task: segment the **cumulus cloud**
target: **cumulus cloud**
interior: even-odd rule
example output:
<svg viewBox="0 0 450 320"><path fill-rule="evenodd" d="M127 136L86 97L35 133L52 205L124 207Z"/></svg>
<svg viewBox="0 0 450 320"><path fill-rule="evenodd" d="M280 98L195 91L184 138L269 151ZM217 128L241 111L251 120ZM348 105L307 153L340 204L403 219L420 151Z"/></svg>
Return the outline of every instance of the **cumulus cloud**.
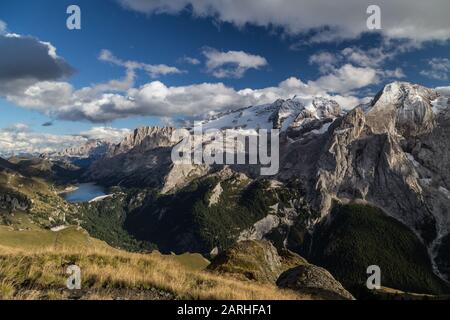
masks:
<svg viewBox="0 0 450 320"><path fill-rule="evenodd" d="M341 53L344 58L351 63L361 66L368 67L378 67L385 63L388 60L393 58L397 54L396 50L392 48L386 49L382 47L377 47L364 50L360 48L354 47L350 47L343 49Z"/></svg>
<svg viewBox="0 0 450 320"><path fill-rule="evenodd" d="M429 69L420 71L420 74L427 77L431 79L440 80L448 80L448 74L450 71L450 59L446 58L433 58L427 62Z"/></svg>
<svg viewBox="0 0 450 320"><path fill-rule="evenodd" d="M258 69L267 65L267 61L264 57L247 53L243 51L233 51L221 52L212 48L207 48L203 50L203 54L206 58L206 63L207 71L217 78L241 78L248 69Z"/></svg>
<svg viewBox="0 0 450 320"><path fill-rule="evenodd" d="M56 109L63 105L70 103L73 96L73 89L72 85L66 82L48 81L41 81L43 82L38 82L22 89L22 91L16 90L6 93L5 96L8 100L20 106L23 106L50 114Z"/></svg>
<svg viewBox="0 0 450 320"><path fill-rule="evenodd" d="M26 37L14 34L0 34L0 94L5 95L10 94L19 93L28 87L38 82L47 81L53 81L70 76L75 71L65 60L56 54L56 48L49 43L40 41L32 37Z"/></svg>
<svg viewBox="0 0 450 320"><path fill-rule="evenodd" d="M68 147L85 142L85 138L78 136L58 135L28 131L13 131L2 129L4 130L0 130L0 154L3 156L9 156L21 154L37 154L62 150Z"/></svg>
<svg viewBox="0 0 450 320"><path fill-rule="evenodd" d="M216 111L221 111L246 106L273 102L279 98L288 98L295 95L304 96L312 96L316 95L329 96L327 89L333 85L332 80L339 82L348 74L357 77L351 82L343 82L346 84L338 84L338 91L347 91L370 84L375 76L373 73L366 74L367 70L363 69L345 67L341 72L337 74L337 79L328 79L323 78L305 83L299 79L292 77L282 82L277 86L258 89L250 89L236 90L221 83L203 83L184 86L168 86L159 81L154 81L137 88L128 90L126 95L104 95L88 104L77 105L67 109L60 109L59 117L73 120L86 119L96 122L101 122L130 116L149 115L164 117L181 115L186 116L201 116ZM343 106L347 108L355 107L357 99L348 95L352 104Z"/></svg>
<svg viewBox="0 0 450 320"><path fill-rule="evenodd" d="M250 88L237 90L222 83L202 83L183 86L168 86L160 81L153 81L136 88L132 87L122 92L111 93L94 90L99 84L92 87L75 90L67 83L52 82L38 83L24 91L22 95L8 98L17 104L37 110L55 119L60 119L76 121L83 120L100 123L111 121L115 119L133 116L197 116L206 114L213 111L222 111L246 106L272 102L279 98L288 98L295 95L308 96L318 95L327 96L331 93L351 97L350 91L378 82L377 72L369 68L359 68L349 65L345 65L333 73L321 76L316 80L305 83L300 79L293 77L282 82L277 86L255 89ZM42 94L44 92L52 92L52 95ZM348 108L355 105L343 105ZM356 101L353 96L349 101Z"/></svg>
<svg viewBox="0 0 450 320"><path fill-rule="evenodd" d="M325 75L316 80L311 82L311 84L332 93L347 93L353 90L365 87L370 85L379 83L379 78L375 69L364 67L356 67L350 64L346 64L330 74Z"/></svg>
<svg viewBox="0 0 450 320"><path fill-rule="evenodd" d="M367 16L366 11L373 1L366 0L343 0L339 1L321 0L277 0L260 2L252 0L174 0L170 1L156 0L151 1L143 0L116 0L126 8L148 14L177 14L188 7L194 16L207 17L212 17L220 21L232 23L239 27L249 24L266 27L274 26L283 28L288 34L299 34L310 35L311 41L316 42L324 42L357 38L363 33L368 31L366 24ZM432 0L428 1L416 0L380 0L375 3L381 7L382 30L378 31L389 38L398 39L410 39L415 42L421 42L433 40L448 40L450 36L450 24L448 18L448 12L450 12L450 2L446 0Z"/></svg>
<svg viewBox="0 0 450 320"><path fill-rule="evenodd" d="M405 74L401 68L391 70L384 67L385 63L404 50L403 48L399 48L388 50L388 44L384 44L378 48L366 49L366 50L356 47L348 47L340 51L332 52L322 51L312 55L309 59L310 64L317 65L323 76L311 83L329 92L342 93L349 93L356 89L363 88L372 84L377 84L383 80L390 79L404 78Z"/></svg>
<svg viewBox="0 0 450 320"><path fill-rule="evenodd" d="M358 99L348 92L377 82L377 73L369 68L359 68L349 65L345 65L332 74L323 76L314 81L305 82L295 77L287 79L276 86L257 89L250 88L237 90L222 83L202 83L184 86L168 86L160 81L153 81L136 88L131 88L123 92L113 93L106 93L100 92L94 95L82 96L88 88L72 91L70 97L63 98L64 86L56 82L52 88L61 88L62 92L60 96L55 92L55 97L61 97L60 106L56 103L51 107L47 106L48 100L46 95L35 94L31 97L29 92L39 92L39 90L26 90L28 94L21 97L15 97L15 102L20 105L39 110L55 119L74 120L72 121L85 120L101 123L132 116L158 116L162 117L185 116L201 116L216 111L222 111L246 106L273 102L279 98L288 98L295 95L304 96L311 96L318 95L330 97L331 91L342 100L347 98L344 108L354 107ZM33 86L40 87L40 83ZM42 96L43 100L39 100Z"/></svg>
<svg viewBox="0 0 450 320"><path fill-rule="evenodd" d="M445 86L447 87L439 87L435 88L435 90L444 95L450 96L450 86Z"/></svg>

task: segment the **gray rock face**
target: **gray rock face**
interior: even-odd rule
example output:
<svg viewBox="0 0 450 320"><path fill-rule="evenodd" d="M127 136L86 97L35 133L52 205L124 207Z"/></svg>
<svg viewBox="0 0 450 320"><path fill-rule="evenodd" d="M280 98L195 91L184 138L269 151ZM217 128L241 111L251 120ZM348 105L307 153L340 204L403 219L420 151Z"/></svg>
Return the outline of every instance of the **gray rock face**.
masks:
<svg viewBox="0 0 450 320"><path fill-rule="evenodd" d="M208 268L211 271L223 274L230 274L236 277L254 281L262 282L275 283L280 287L294 290L304 294L309 294L315 297L323 299L354 299L352 295L344 289L342 285L325 269L310 264L302 257L288 250L278 250L268 241L258 241L253 240L239 242L226 251L221 253L216 257L212 261Z"/></svg>
<svg viewBox="0 0 450 320"><path fill-rule="evenodd" d="M134 132L124 138L124 140L114 147L111 153L111 156L115 156L132 150L135 152L139 152L144 153L144 152L158 148L171 147L180 142L175 139L174 133L176 129L171 127L141 127L134 130Z"/></svg>
<svg viewBox="0 0 450 320"><path fill-rule="evenodd" d="M294 253L288 251L278 252L276 248L268 241L252 241L243 241L236 244L231 248L215 257L208 267L209 270L219 273L225 273L246 279L264 282L274 283L282 272L297 265L307 263L305 259Z"/></svg>
<svg viewBox="0 0 450 320"><path fill-rule="evenodd" d="M143 127L137 129L120 143L113 148L111 152L101 159L93 163L89 170L88 175L92 180L100 181L106 184L115 184L129 186L147 186L160 188L163 192L167 192L175 188L183 186L194 178L201 176L207 173L209 168L207 166L186 164L174 164L171 160L171 154L172 148L180 141L176 139L175 132L176 128L164 127Z"/></svg>
<svg viewBox="0 0 450 320"><path fill-rule="evenodd" d="M40 158L46 159L52 161L57 161L72 165L72 164L85 167L89 165L96 160L103 157L109 153L114 144L110 142L101 140L90 140L85 143L78 145L70 147L60 152L46 153L40 155Z"/></svg>
<svg viewBox="0 0 450 320"><path fill-rule="evenodd" d="M11 194L0 194L0 208L5 209L11 210L12 211L19 210L23 211L27 210L30 206L30 201L23 196Z"/></svg>
<svg viewBox="0 0 450 320"><path fill-rule="evenodd" d="M281 274L277 281L279 287L308 293L314 296L318 296L324 299L341 300L354 300L354 297L326 270L317 266L309 264L303 264L288 270Z"/></svg>

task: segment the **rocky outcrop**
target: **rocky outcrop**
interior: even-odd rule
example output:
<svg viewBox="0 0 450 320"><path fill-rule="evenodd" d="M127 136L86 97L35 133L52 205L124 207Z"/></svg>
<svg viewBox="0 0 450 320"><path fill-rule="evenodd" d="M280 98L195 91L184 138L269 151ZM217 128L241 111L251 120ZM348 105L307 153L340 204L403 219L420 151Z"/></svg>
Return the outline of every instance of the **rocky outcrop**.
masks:
<svg viewBox="0 0 450 320"><path fill-rule="evenodd" d="M159 189L164 193L183 186L195 178L205 175L208 171L210 167L204 165L184 164L177 164L172 162L171 158L171 154L173 146L180 142L175 133L176 128L164 127L142 127L137 129L120 143L114 147L108 155L92 164L87 174L89 179L100 182L107 185L119 185L131 187L139 186L144 187L154 187Z"/></svg>
<svg viewBox="0 0 450 320"><path fill-rule="evenodd" d="M298 255L289 251L285 250L278 252L276 248L268 241L255 241L251 240L239 242L229 249L221 253L213 259L207 269L222 274L224 273L233 275L239 278L264 282L274 283L282 272L291 268L294 266L307 263L307 261Z"/></svg>
<svg viewBox="0 0 450 320"><path fill-rule="evenodd" d="M14 211L18 210L25 211L30 208L31 203L29 199L22 195L16 194L6 193L0 193L0 208L5 209L10 211Z"/></svg>
<svg viewBox="0 0 450 320"><path fill-rule="evenodd" d="M303 293L308 293L315 297L330 300L352 300L355 298L326 270L317 266L309 264L303 264L283 272L277 281L277 285L281 288L290 289L295 291L299 291Z"/></svg>
<svg viewBox="0 0 450 320"><path fill-rule="evenodd" d="M262 240L258 241L252 240L239 242L229 249L214 258L208 268L211 271L222 274L228 274L238 278L267 283L276 283L279 287L293 290L303 294L307 294L319 299L354 299L330 273L324 269L310 264L302 257L288 250L277 250L270 242Z"/></svg>

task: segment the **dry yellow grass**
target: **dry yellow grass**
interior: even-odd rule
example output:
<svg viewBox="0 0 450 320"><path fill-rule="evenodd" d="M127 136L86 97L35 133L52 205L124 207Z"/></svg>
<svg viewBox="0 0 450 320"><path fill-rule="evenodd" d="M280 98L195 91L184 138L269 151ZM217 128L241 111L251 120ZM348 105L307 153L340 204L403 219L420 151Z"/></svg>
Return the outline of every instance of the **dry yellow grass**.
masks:
<svg viewBox="0 0 450 320"><path fill-rule="evenodd" d="M73 297L75 293L64 288L67 277L64 269L71 264L75 264L81 268L82 288L77 294L80 299L113 299L117 298L132 299L232 299L253 300L278 299L309 299L309 296L302 296L292 291L278 289L274 286L236 279L203 271L187 268L170 257L155 253L146 255L126 252L107 247L97 248L81 248L59 247L56 253L54 247L35 249L22 249L0 246L0 299L64 299Z"/></svg>

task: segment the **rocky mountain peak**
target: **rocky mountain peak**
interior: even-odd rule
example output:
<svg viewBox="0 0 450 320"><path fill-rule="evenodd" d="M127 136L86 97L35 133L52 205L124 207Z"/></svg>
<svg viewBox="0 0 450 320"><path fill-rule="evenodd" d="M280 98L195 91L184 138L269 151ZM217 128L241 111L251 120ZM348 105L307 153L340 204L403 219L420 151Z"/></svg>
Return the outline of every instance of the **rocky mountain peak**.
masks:
<svg viewBox="0 0 450 320"><path fill-rule="evenodd" d="M178 142L174 138L174 133L176 129L171 127L144 126L136 129L130 134L123 139L114 149L112 153L114 155L124 153L130 150L134 149L139 152L143 152L160 147L168 147L172 146Z"/></svg>
<svg viewBox="0 0 450 320"><path fill-rule="evenodd" d="M92 139L81 145L78 145L70 147L60 152L56 153L56 156L61 157L79 157L84 158L82 157L99 156L105 154L111 146L112 144L106 141L96 139Z"/></svg>
<svg viewBox="0 0 450 320"><path fill-rule="evenodd" d="M404 136L416 136L421 134L430 132L434 127L435 113L433 108L433 104L439 95L436 91L419 85L406 82L394 82L387 85L376 95L367 111L369 121L376 132L396 132Z"/></svg>
<svg viewBox="0 0 450 320"><path fill-rule="evenodd" d="M316 111L317 117L321 118L330 117L335 117L339 116L342 112L340 105L335 101L333 100L321 97L317 97L312 101L312 105Z"/></svg>
<svg viewBox="0 0 450 320"><path fill-rule="evenodd" d="M389 105L394 105L399 107L403 105L406 105L411 107L415 105L416 103L426 101L431 101L437 98L438 94L435 90L427 88L423 86L416 84L405 82L396 81L386 85L381 91L377 94L372 102L372 107L379 107Z"/></svg>
<svg viewBox="0 0 450 320"><path fill-rule="evenodd" d="M272 121L273 128L278 129L286 129L292 122L295 118L305 107L302 102L296 99L290 99L286 100L278 99L269 107L274 109L273 113L269 116L269 121Z"/></svg>

